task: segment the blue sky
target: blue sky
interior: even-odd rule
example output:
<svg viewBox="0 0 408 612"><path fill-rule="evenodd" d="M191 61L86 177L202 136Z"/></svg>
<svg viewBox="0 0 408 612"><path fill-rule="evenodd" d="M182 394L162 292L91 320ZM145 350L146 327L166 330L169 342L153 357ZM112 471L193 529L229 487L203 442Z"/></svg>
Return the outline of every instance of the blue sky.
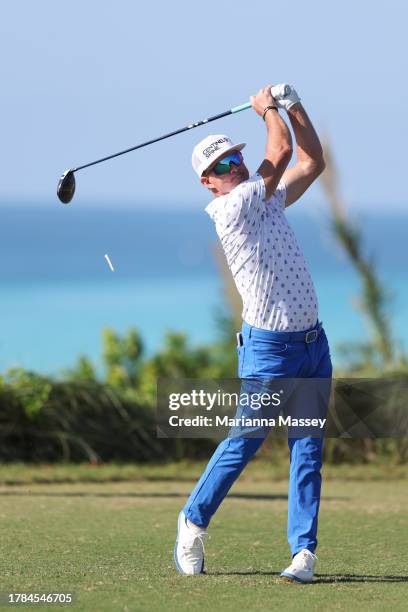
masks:
<svg viewBox="0 0 408 612"><path fill-rule="evenodd" d="M367 0L337 2L292 0L288 3L267 1L194 3L185 1L143 3L127 0L72 0L68 3L45 0L15 0L2 5L0 22L1 84L1 168L0 198L3 203L57 204L55 189L61 171L133 145L247 101L250 95L267 83L289 82L295 86L320 135L327 132L334 148L344 196L351 207L376 212L407 209L405 178L407 130L406 25L408 18L406 1L371 2ZM203 207L208 199L191 168L190 157L194 144L209 133L227 133L235 140L247 141L246 161L254 171L264 155L265 126L251 109L234 116L78 173L75 206L144 207L147 202L158 207ZM304 199L318 206L325 202L319 184L315 184Z"/></svg>

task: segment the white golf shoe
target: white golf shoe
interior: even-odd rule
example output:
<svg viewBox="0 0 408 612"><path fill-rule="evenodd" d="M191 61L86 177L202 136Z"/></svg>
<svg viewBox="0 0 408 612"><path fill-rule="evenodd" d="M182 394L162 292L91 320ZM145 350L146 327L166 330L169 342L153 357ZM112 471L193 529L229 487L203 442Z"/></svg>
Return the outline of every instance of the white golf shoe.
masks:
<svg viewBox="0 0 408 612"><path fill-rule="evenodd" d="M188 526L186 517L184 513L180 512L178 519L178 529L176 542L174 548L174 559L177 570L182 574L189 575L204 574L204 538L209 534L204 529L198 528L192 528Z"/></svg>
<svg viewBox="0 0 408 612"><path fill-rule="evenodd" d="M308 549L304 549L294 556L290 566L285 569L280 575L288 581L302 583L309 583L313 581L314 569L315 564L318 559L317 556L312 553Z"/></svg>

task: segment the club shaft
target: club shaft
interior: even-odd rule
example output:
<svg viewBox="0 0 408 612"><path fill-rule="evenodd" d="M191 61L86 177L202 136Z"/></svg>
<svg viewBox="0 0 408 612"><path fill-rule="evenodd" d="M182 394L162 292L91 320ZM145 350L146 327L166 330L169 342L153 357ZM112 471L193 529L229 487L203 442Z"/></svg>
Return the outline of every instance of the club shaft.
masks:
<svg viewBox="0 0 408 612"><path fill-rule="evenodd" d="M182 128L159 137L129 148L124 150L89 163L72 169L73 172L98 164L111 159L149 145L171 137L189 130L198 127L227 116L231 114L236 113L251 107L251 103L246 103L224 112L202 120L191 124Z"/></svg>

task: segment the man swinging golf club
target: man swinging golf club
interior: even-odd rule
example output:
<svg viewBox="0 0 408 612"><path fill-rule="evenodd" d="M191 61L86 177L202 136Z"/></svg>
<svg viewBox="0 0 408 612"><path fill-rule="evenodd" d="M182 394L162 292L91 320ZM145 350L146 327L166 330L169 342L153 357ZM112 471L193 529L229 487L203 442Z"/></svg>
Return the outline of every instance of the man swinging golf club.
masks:
<svg viewBox="0 0 408 612"><path fill-rule="evenodd" d="M267 133L266 155L257 172L251 177L243 160L242 151L244 143L234 145L226 135L209 135L195 147L192 156L192 164L202 183L216 198L204 209L214 221L228 264L243 301L243 323L238 345L238 374L240 378L255 376L301 378L332 378L332 367L328 343L322 324L318 319L318 303L312 280L296 239L284 213L285 208L297 201L325 168L320 141L295 90L287 85L275 86L273 98L269 85L250 98L252 107L265 122ZM263 437L227 437L217 448L179 516L174 556L177 569L182 574L204 574L204 538L211 519L232 485L262 443ZM288 580L303 583L312 582L316 559L317 523L321 489L322 437L288 438L290 453L290 474L288 504L288 539L292 555L291 563L280 575ZM290 132L278 109L286 111L296 139L297 164L287 169L293 150Z"/></svg>

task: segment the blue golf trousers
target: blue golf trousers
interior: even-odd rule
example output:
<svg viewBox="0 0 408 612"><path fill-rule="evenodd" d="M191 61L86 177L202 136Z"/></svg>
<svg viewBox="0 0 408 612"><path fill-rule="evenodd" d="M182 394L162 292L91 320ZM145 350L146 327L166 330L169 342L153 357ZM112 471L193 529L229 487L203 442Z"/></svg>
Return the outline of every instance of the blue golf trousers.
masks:
<svg viewBox="0 0 408 612"><path fill-rule="evenodd" d="M316 340L307 343L303 340L306 332L276 332L253 327L244 321L241 332L242 346L238 346L238 374L239 378L254 377L258 379L291 378L317 378L332 379L332 366L328 342L322 324L318 322L311 330L321 328ZM320 502L323 437L287 437L290 453L290 470L288 500L288 519L287 532L289 545L293 555L305 548L314 553L317 545L317 532L318 514ZM190 521L198 526L207 527L211 519L231 487L249 461L260 447L266 436L260 437L228 437L219 444L184 507L183 512Z"/></svg>

